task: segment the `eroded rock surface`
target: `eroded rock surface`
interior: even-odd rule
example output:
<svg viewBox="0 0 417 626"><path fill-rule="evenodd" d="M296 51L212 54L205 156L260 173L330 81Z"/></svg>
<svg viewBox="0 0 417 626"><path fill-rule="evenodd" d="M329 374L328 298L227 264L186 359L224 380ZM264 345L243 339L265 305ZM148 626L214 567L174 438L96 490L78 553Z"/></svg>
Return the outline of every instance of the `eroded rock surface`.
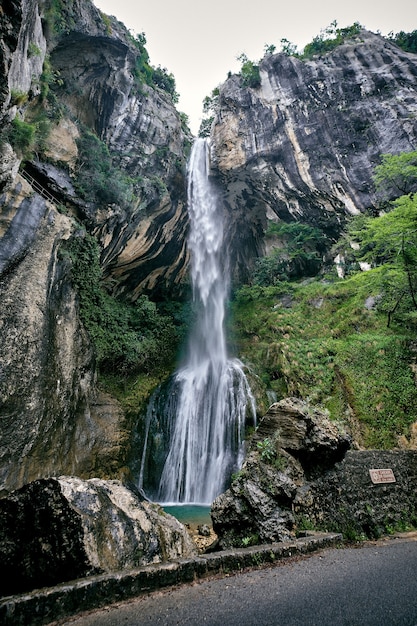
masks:
<svg viewBox="0 0 417 626"><path fill-rule="evenodd" d="M372 176L381 154L407 152L415 149L417 140L417 55L405 52L378 35L363 30L359 35L347 41L327 54L304 60L282 54L266 55L260 64L261 85L256 88L243 87L240 76L232 76L220 88L216 117L211 132L213 169L218 171L225 187L225 205L230 216L230 238L239 242L234 253L238 274L244 272L248 260L264 251L263 234L268 219L299 220L322 229L332 241L338 235L347 215L355 214L375 206L377 202ZM242 221L242 207L246 219Z"/></svg>
<svg viewBox="0 0 417 626"><path fill-rule="evenodd" d="M212 506L213 529L217 534L222 548L288 540L299 532L311 529L343 533L345 539L375 538L399 528L415 524L417 520L417 494L415 487L417 476L417 452L412 450L356 450L349 437L320 411L295 398L287 398L272 405L253 436L247 458L240 472L233 480L230 489L216 499ZM375 483L371 478L370 469L389 469L393 478L392 482Z"/></svg>
<svg viewBox="0 0 417 626"><path fill-rule="evenodd" d="M125 476L130 434L125 415L116 401L97 395L94 351L80 319L78 295L71 276L71 261L64 249L66 242L86 230L97 238L102 248L101 264L110 291L133 301L142 293L179 289L189 263L185 243L187 220L185 205L185 161L191 137L169 95L157 87L139 83L135 74L139 51L132 35L115 18L106 18L90 1L56 2L29 0L8 0L1 5L0 38L0 303L0 493L6 493L38 478L70 473L86 478L101 476L119 478ZM86 164L78 162L78 139L88 131L106 143L115 169L132 179L133 201L108 203L84 198L76 184L78 171ZM27 132L47 117L49 130L42 149L28 155L12 141L16 119ZM24 171L18 172L24 158Z"/></svg>
<svg viewBox="0 0 417 626"><path fill-rule="evenodd" d="M1 596L9 595L98 573L114 571L196 555L196 549L185 527L173 517L163 512L161 508L147 501L137 490L126 487L118 481L106 481L95 479L84 481L76 477L63 476L33 482L0 501L0 542Z"/></svg>

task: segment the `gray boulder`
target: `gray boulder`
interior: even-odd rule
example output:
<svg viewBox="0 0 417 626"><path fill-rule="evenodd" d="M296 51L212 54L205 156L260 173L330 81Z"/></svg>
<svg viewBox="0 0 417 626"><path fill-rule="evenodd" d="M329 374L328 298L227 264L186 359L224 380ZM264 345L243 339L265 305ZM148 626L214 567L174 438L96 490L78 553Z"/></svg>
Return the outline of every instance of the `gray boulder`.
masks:
<svg viewBox="0 0 417 626"><path fill-rule="evenodd" d="M124 486L120 481L108 481L97 479L83 480L73 477L63 477L37 480L14 492L0 501L0 553L1 595L5 596L94 574L132 568L189 556L196 554L196 549L185 527L175 518L167 514L158 506L146 500L136 488Z"/></svg>
<svg viewBox="0 0 417 626"><path fill-rule="evenodd" d="M211 512L214 530L218 536L221 548L289 540L295 535L296 525L293 510L293 504L299 492L312 477L321 473L342 459L350 445L350 439L329 420L325 413L296 398L287 398L272 405L261 421L251 440L247 457L240 472L234 478L229 490L219 496L212 505Z"/></svg>

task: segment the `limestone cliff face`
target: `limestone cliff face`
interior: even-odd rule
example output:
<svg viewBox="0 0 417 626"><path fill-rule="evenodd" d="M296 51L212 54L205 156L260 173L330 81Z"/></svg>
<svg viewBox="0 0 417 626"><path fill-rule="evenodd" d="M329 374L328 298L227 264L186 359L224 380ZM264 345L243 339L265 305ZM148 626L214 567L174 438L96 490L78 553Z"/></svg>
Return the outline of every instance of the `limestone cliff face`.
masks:
<svg viewBox="0 0 417 626"><path fill-rule="evenodd" d="M232 76L220 87L217 114L211 133L213 170L219 172L226 190L225 205L231 216L231 235L242 244L235 247L235 263L242 273L247 259L263 252L263 232L267 219L300 220L319 227L332 238L337 236L347 214L354 214L376 205L377 200L372 180L373 170L382 153L398 153L417 149L417 56L406 53L378 35L363 31L326 55L303 60L283 54L267 55L260 63L261 85L257 88L244 88L240 76Z"/></svg>
<svg viewBox="0 0 417 626"><path fill-rule="evenodd" d="M188 261L184 243L187 224L185 205L185 163L190 137L169 95L157 87L139 83L135 71L139 54L135 43L123 25L102 15L91 2L84 0L53 2L46 0L5 0L0 9L0 297L0 492L16 489L32 480L64 473L81 476L124 477L130 432L123 412L114 399L96 392L94 356L90 341L80 321L78 296L71 277L71 260L65 252L65 243L83 228L97 238L102 248L102 267L110 288L134 301L142 292L175 289L181 283ZM94 133L109 149L114 171L122 171L131 181L132 197L122 204L83 197L77 186L77 177L83 165L79 158L78 139L88 131ZM13 136L20 121L27 125L22 129L38 128L46 113L48 120L48 137L28 156ZM117 181L107 180L109 188Z"/></svg>
<svg viewBox="0 0 417 626"><path fill-rule="evenodd" d="M119 168L128 176L137 181L135 188L136 197L128 208L90 206L85 208L90 227L103 246L102 261L105 274L115 282L115 291L124 293L134 300L144 291L155 293L159 287L172 289L182 281L187 263L187 255L184 244L187 224L185 205L185 183L184 179L187 144L191 139L183 130L179 116L170 99L165 93L145 85L138 87L134 80L135 51L123 31L117 33L118 23L112 26L112 37L82 32L70 32L51 52L52 65L59 73L61 88L56 91L59 101L68 108L72 117L96 131L109 147Z"/></svg>

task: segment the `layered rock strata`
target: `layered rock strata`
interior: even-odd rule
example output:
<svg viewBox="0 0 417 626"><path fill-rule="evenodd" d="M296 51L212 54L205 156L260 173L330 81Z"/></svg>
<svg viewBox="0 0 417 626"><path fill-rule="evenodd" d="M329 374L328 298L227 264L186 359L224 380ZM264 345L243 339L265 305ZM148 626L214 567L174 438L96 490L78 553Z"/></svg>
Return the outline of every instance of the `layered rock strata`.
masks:
<svg viewBox="0 0 417 626"><path fill-rule="evenodd" d="M268 219L289 221L298 220L320 228L331 240L337 237L347 216L375 207L378 202L372 177L381 154L406 152L417 149L417 56L403 51L379 35L364 30L329 53L307 60L281 54L266 55L259 64L261 82L257 88L244 87L240 76L231 76L220 88L217 105L217 112L211 132L213 170L219 173L225 188L224 203L230 217L230 238L237 241L234 261L240 275L245 272L246 260L264 252L263 234Z"/></svg>
<svg viewBox="0 0 417 626"><path fill-rule="evenodd" d="M65 243L85 229L96 237L102 249L101 262L108 289L133 301L143 292L154 293L179 290L188 262L185 243L187 224L185 205L185 163L190 136L169 95L158 87L141 84L135 72L140 59L137 41L118 20L104 16L90 1L39 2L35 0L11 0L2 4L0 30L0 240L0 417L0 493L15 489L34 479L64 473L86 477L99 476L122 478L127 472L130 438L129 425L117 401L97 395L94 352L80 319L78 297L71 275L71 260L65 250ZM84 197L77 185L79 172L85 165L79 158L79 139L90 132L107 146L114 171L128 180L133 196L128 202L107 202ZM26 155L24 146L16 144L15 132L32 133L46 120L48 132L39 151ZM105 184L111 187L118 181L108 180Z"/></svg>

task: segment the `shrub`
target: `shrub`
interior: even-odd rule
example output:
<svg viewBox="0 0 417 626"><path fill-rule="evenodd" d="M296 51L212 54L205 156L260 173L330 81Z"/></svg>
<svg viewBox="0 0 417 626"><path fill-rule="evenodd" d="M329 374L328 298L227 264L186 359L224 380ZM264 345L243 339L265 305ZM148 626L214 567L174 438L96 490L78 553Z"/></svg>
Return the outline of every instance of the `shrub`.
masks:
<svg viewBox="0 0 417 626"><path fill-rule="evenodd" d="M9 140L13 148L21 157L26 158L30 155L35 143L36 125L28 123L16 116L13 120L9 134Z"/></svg>
<svg viewBox="0 0 417 626"><path fill-rule="evenodd" d="M344 43L347 39L357 35L361 32L362 28L360 23L356 22L352 25L345 28L338 28L335 20L330 25L321 31L320 34L313 38L312 42L306 45L300 58L311 58L317 54L324 54L332 50L338 46Z"/></svg>
<svg viewBox="0 0 417 626"><path fill-rule="evenodd" d="M259 87L260 83L261 83L259 65L256 63L248 59L248 57L243 53L237 58L242 63L240 72L244 86L254 88Z"/></svg>
<svg viewBox="0 0 417 626"><path fill-rule="evenodd" d="M393 32L389 33L388 39L407 52L417 53L417 29L409 33L402 31L394 35Z"/></svg>
<svg viewBox="0 0 417 626"><path fill-rule="evenodd" d="M71 260L72 279L79 295L80 317L89 334L95 348L99 367L102 372L125 372L140 371L149 372L158 367L165 367L174 359L178 338L178 333L169 316L161 315L158 311L156 305L143 295L134 303L115 298L106 292L101 281L101 270L99 262L99 247L95 239L83 231L79 231L66 243L61 251L62 255L68 254Z"/></svg>
<svg viewBox="0 0 417 626"><path fill-rule="evenodd" d="M90 131L84 129L84 131L77 141L78 150L77 167L77 175L74 185L82 197L89 201L107 204L118 204L126 207L134 198L132 182L121 170L113 166L111 155L106 144Z"/></svg>
<svg viewBox="0 0 417 626"><path fill-rule="evenodd" d="M319 271L322 265L322 259L327 243L325 235L318 229L305 224L295 222L291 223L275 223L271 222L266 234L270 238L278 239L278 245L270 255L259 259L256 264L253 276L254 283L265 286L277 284L282 281L297 279L304 276L315 276Z"/></svg>
<svg viewBox="0 0 417 626"><path fill-rule="evenodd" d="M21 91L13 89L11 91L11 103L12 105L21 106L25 104L28 100L28 93L26 92Z"/></svg>

